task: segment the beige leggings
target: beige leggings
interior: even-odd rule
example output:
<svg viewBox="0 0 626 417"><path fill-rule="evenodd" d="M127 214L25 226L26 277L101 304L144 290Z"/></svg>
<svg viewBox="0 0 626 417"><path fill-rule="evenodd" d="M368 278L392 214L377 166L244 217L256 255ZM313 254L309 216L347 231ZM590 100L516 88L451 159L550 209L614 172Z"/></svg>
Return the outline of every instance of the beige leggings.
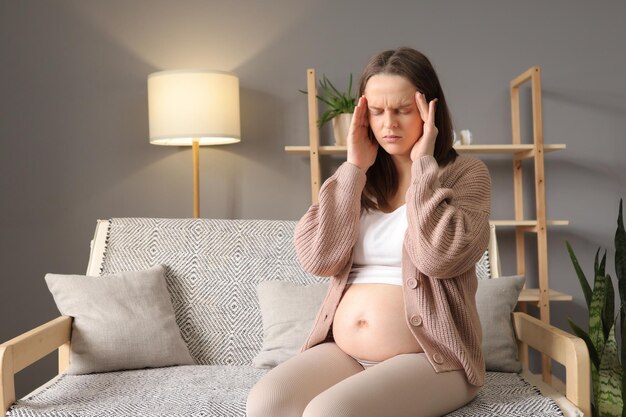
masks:
<svg viewBox="0 0 626 417"><path fill-rule="evenodd" d="M246 412L248 417L429 417L442 416L465 405L476 396L480 388L469 384L462 370L435 373L424 353L401 354L366 368L351 356L344 352L333 342L317 345L291 358L269 371L251 390L248 396Z"/></svg>

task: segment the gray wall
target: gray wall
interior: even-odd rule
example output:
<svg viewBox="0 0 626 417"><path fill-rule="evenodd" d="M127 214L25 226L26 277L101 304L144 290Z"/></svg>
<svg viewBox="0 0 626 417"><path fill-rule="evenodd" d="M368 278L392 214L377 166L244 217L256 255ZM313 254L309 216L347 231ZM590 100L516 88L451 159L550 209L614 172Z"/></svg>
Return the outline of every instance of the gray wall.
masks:
<svg viewBox="0 0 626 417"><path fill-rule="evenodd" d="M232 71L240 76L242 135L241 144L200 149L202 217L220 218L298 219L310 204L309 165L305 158L285 154L284 145L307 144L307 99L297 90L306 88L306 68L313 67L341 86L352 72L356 77L370 56L384 49L407 45L426 53L436 67L448 99L457 131L470 128L476 143L510 143L509 80L533 65L542 66L545 143L566 143L568 150L546 155L547 214L550 219L568 219L570 226L550 228L549 243L551 286L574 296L574 302L552 304L552 324L569 331L567 316L586 328L584 300L563 243L570 239L588 274L598 245L609 249L609 271L613 272L613 243L619 198L626 197L625 145L626 117L626 56L624 52L626 4L622 1L585 2L561 1L420 1L388 2L285 0L262 3L254 0L216 1L63 1L0 0L0 251L2 270L0 340L6 340L59 315L42 278L46 272L84 273L96 219L127 216L191 217L191 149L150 146L148 140L146 76L153 71L182 68L208 68ZM492 219L513 218L511 159L501 156L486 158L493 180ZM23 395L55 374L53 356L18 375L18 395ZM515 272L512 230L502 230L498 235L505 274ZM529 286L537 286L534 235L527 235ZM532 165L526 162L526 216L534 216ZM341 161L327 157L323 168L327 175ZM329 143L328 130L323 130L322 142Z"/></svg>

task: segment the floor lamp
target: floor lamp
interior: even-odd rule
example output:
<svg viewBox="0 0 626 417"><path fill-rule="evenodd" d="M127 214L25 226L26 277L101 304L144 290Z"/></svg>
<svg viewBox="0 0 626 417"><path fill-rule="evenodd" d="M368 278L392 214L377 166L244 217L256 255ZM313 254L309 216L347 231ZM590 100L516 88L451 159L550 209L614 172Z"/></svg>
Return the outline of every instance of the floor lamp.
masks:
<svg viewBox="0 0 626 417"><path fill-rule="evenodd" d="M149 136L151 144L171 146L192 146L193 162L193 218L200 218L199 197L199 146L227 144L240 142L239 80L235 74L221 71L195 70L175 70L152 73L148 77Z"/></svg>

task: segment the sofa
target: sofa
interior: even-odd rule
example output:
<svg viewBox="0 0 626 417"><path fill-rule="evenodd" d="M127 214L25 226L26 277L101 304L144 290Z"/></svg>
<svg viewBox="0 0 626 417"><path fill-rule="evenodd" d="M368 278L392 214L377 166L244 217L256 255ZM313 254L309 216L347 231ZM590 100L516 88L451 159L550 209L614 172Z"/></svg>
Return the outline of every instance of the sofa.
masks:
<svg viewBox="0 0 626 417"><path fill-rule="evenodd" d="M245 416L246 397L251 387L272 367L294 354L313 317L282 327L282 332L301 331L290 339L291 348L268 339L272 324L268 321L287 316L285 303L271 299L274 293L266 293L265 300L259 297L262 283L283 282L298 288L327 286L329 278L308 275L298 264L293 246L294 220L161 219L157 218L114 218L97 222L86 274L82 279L94 279L105 285L103 280L130 271L146 270L158 265L162 266L177 333L192 359L169 365L136 365L129 369L81 372L68 372L81 360L78 344L78 318L66 314L0 345L1 383L0 395L6 416ZM589 389L589 360L585 344L581 339L524 313L512 310L517 301L515 293L514 302L507 307L510 311L486 311L480 320L486 330L501 329L487 320L498 319L511 329L513 346L504 365L498 355L512 346L499 347L505 337L484 332L491 340L482 339L485 352L490 348L486 382L475 399L448 416L590 416ZM58 351L59 375L19 400L15 398L14 376L19 371L54 351ZM519 369L518 349L527 346L539 350L566 367L565 387L558 390L525 368ZM477 266L479 284L506 282L498 276L497 247L493 233L489 248ZM144 353L166 342L141 339L128 353ZM480 304L501 298L492 294ZM109 313L105 310L101 314L106 322Z"/></svg>

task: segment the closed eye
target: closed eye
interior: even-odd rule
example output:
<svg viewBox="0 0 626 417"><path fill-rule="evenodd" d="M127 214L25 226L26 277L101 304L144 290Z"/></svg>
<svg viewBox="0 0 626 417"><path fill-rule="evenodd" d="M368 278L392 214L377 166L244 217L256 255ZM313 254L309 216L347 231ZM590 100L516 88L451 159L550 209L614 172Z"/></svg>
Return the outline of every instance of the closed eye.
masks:
<svg viewBox="0 0 626 417"><path fill-rule="evenodd" d="M393 110L394 113L404 114L408 114L412 113L412 110L409 106L408 108L404 108L400 110ZM379 115L383 113L384 112L380 109L369 108L369 112L373 115Z"/></svg>
<svg viewBox="0 0 626 417"><path fill-rule="evenodd" d="M412 112L413 110L413 106L409 105L405 106L403 106L396 109L391 109L392 112L402 114L408 114ZM369 112L373 114L381 114L383 113L383 109L376 107L368 107Z"/></svg>

